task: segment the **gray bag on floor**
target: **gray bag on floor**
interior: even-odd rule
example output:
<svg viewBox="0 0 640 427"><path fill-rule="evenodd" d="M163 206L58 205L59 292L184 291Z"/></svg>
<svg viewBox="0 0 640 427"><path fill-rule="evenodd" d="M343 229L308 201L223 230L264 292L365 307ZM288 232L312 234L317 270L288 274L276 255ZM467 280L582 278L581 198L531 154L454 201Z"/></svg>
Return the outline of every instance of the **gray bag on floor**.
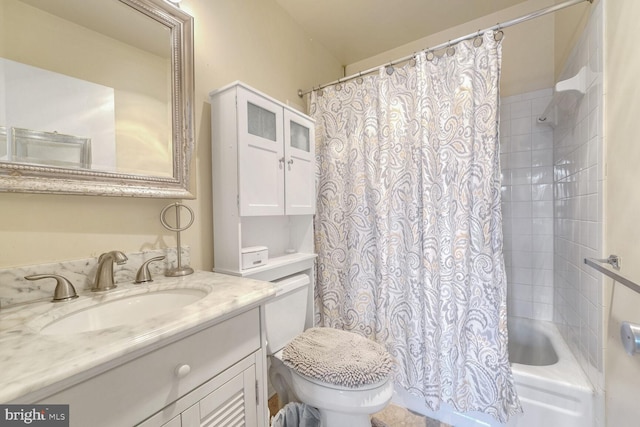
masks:
<svg viewBox="0 0 640 427"><path fill-rule="evenodd" d="M291 402L286 405L273 417L271 427L320 427L320 418L319 411L315 408L305 404L296 402Z"/></svg>

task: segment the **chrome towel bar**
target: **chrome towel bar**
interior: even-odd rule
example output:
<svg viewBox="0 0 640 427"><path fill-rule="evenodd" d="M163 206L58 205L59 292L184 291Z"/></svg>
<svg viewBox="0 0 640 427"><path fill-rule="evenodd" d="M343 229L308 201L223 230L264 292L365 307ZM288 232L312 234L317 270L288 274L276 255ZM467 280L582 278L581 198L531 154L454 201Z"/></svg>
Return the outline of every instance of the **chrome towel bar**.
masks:
<svg viewBox="0 0 640 427"><path fill-rule="evenodd" d="M613 255L609 255L609 257L605 259L590 259L592 260L599 263L603 263L610 264L614 269L619 270L620 270L620 263L621 261L619 256L611 254Z"/></svg>
<svg viewBox="0 0 640 427"><path fill-rule="evenodd" d="M610 255L607 259L602 259L584 258L584 263L632 290L640 294L640 285L599 264L604 263L611 265L613 268L620 269L620 258L615 255Z"/></svg>

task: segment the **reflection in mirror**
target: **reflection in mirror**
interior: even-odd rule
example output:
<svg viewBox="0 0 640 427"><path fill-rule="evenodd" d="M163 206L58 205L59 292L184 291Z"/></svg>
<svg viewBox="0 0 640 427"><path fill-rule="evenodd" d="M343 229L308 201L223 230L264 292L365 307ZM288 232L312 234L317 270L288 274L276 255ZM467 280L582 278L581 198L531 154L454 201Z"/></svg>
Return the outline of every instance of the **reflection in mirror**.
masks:
<svg viewBox="0 0 640 427"><path fill-rule="evenodd" d="M0 77L4 82L5 90L0 93L0 104L7 106L4 114L0 116L0 122L8 131L5 151L7 155L5 160L11 162L64 166L64 163L49 162L48 156L24 156L11 148L23 146L13 135L39 134L41 143L47 141L47 135L51 136L48 141L58 146L58 150L47 150L53 160L60 156L59 151L64 151L64 141L54 135L68 135L67 142L75 138L87 141L87 145L93 145L94 149L90 159L74 166L116 172L116 130L114 100L115 89L6 59L0 57Z"/></svg>
<svg viewBox="0 0 640 427"><path fill-rule="evenodd" d="M8 158L15 162L90 169L91 165L91 139L56 133L34 131L27 129L12 128L9 134L8 153Z"/></svg>
<svg viewBox="0 0 640 427"><path fill-rule="evenodd" d="M192 18L162 0L0 0L0 143L0 191L54 192L167 197L188 197L188 165L193 143L191 102L193 95L192 68ZM45 186L39 178L44 176L61 180L52 184L49 178Z"/></svg>

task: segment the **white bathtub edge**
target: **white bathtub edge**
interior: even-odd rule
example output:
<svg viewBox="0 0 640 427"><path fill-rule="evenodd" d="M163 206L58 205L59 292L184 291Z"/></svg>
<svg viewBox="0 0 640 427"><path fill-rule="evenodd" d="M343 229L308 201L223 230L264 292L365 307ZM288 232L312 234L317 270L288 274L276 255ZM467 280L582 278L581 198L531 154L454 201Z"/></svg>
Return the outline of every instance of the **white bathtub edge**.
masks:
<svg viewBox="0 0 640 427"><path fill-rule="evenodd" d="M569 392L577 407L584 407L586 412L581 413L582 409L578 410L559 407L558 411L572 419L571 424L562 425L562 427L591 427L593 423L593 411L596 395L592 386L554 324L546 321L535 321L537 328L549 337L559 357L559 362L551 366L530 366L519 364L513 364L512 369L518 393L522 394L521 401L529 416L517 415L506 424L500 423L489 415L478 412L461 413L455 410L449 405L443 403L439 411L430 411L421 399L396 386L392 400L394 404L404 407L412 411L441 421L457 427L559 427L543 415L530 414L535 411L535 407L552 409L553 405L558 403L558 394ZM535 402L527 396L536 391L550 392L548 398L544 397ZM549 380L554 381L549 387Z"/></svg>

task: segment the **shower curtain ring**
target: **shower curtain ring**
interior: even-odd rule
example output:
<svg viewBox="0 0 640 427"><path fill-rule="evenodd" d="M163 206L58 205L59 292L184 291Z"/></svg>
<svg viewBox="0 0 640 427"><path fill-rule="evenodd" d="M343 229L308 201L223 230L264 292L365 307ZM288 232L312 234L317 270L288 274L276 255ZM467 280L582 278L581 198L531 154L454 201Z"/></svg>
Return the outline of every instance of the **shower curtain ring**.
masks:
<svg viewBox="0 0 640 427"><path fill-rule="evenodd" d="M451 57L452 56L455 54L455 48L451 46L451 40L449 40L447 49L446 50L446 54Z"/></svg>
<svg viewBox="0 0 640 427"><path fill-rule="evenodd" d="M501 29L500 23L497 23L497 30L494 34L494 40L497 41L501 41L504 35L503 31Z"/></svg>
<svg viewBox="0 0 640 427"><path fill-rule="evenodd" d="M384 68L386 68L386 72L389 76L393 74L394 70L395 71L393 66L393 62L391 62Z"/></svg>
<svg viewBox="0 0 640 427"><path fill-rule="evenodd" d="M481 46L483 42L483 40L481 34L481 30L479 29L476 36L473 41L473 46L477 48Z"/></svg>
<svg viewBox="0 0 640 427"><path fill-rule="evenodd" d="M435 56L436 55L432 52L434 51L429 50L429 48L427 48L426 51L426 57L427 61L432 62Z"/></svg>

